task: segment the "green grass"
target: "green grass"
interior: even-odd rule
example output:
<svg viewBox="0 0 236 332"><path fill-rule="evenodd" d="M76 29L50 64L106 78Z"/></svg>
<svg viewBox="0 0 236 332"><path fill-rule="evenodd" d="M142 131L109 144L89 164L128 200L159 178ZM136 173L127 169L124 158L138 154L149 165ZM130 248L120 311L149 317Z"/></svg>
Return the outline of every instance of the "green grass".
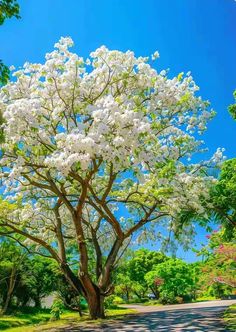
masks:
<svg viewBox="0 0 236 332"><path fill-rule="evenodd" d="M125 315L137 313L137 311L133 309L130 309L122 307L123 308L119 307L115 309L110 309L106 311L106 313L107 319L114 318L121 318L125 316Z"/></svg>
<svg viewBox="0 0 236 332"><path fill-rule="evenodd" d="M236 303L235 305L231 305L225 312L223 317L228 329L234 331L236 331Z"/></svg>
<svg viewBox="0 0 236 332"><path fill-rule="evenodd" d="M80 325L97 324L101 323L103 320L92 321L88 318L88 314L86 314L81 318L78 313L74 312L66 312L61 315L61 319L57 321L50 322L50 315L49 310L45 310L37 311L33 310L33 311L26 313L15 313L14 316L12 315L0 317L0 331L13 332L33 332L50 331L51 329L60 328L71 327ZM126 315L135 313L136 311L131 309L119 308L114 309L106 311L106 320L121 319Z"/></svg>
<svg viewBox="0 0 236 332"><path fill-rule="evenodd" d="M200 296L202 297L198 297L195 301L194 299L193 302L200 302L209 301L220 300L220 298L217 298L213 296Z"/></svg>
<svg viewBox="0 0 236 332"><path fill-rule="evenodd" d="M150 301L142 303L142 305L147 306L164 306L157 300L150 300Z"/></svg>
<svg viewBox="0 0 236 332"><path fill-rule="evenodd" d="M8 329L12 327L18 327L27 325L31 324L35 324L48 321L50 318L50 310L44 309L40 310L36 310L33 308L26 308L25 310L19 311L14 312L14 314L1 317L0 318L0 331L2 331Z"/></svg>

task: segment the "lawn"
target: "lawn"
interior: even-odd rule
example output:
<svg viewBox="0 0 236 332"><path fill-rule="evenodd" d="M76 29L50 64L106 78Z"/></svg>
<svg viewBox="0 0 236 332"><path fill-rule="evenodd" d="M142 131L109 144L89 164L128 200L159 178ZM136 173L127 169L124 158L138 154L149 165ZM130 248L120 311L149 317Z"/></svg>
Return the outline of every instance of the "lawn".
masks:
<svg viewBox="0 0 236 332"><path fill-rule="evenodd" d="M50 314L50 310L45 309L39 310L37 310L33 308L26 308L25 310L19 311L14 312L14 314L8 315L1 317L0 318L0 331L5 330L14 327L19 327L31 324L37 324L41 322L46 322L50 319L51 315Z"/></svg>
<svg viewBox="0 0 236 332"><path fill-rule="evenodd" d="M33 310L29 310L27 313L23 312L15 313L14 316L12 315L0 317L0 331L13 332L38 332L45 331L49 330L53 328L61 328L69 326L71 327L75 326L79 324L96 324L101 322L101 320L91 321L86 313L81 319L78 313L68 311L63 313L60 320L51 322L49 321L51 316L49 310L43 309L39 311ZM122 308L116 308L118 309L107 310L106 314L107 316L106 320L109 319L119 319L123 317L128 314L132 314L136 312L135 310Z"/></svg>
<svg viewBox="0 0 236 332"><path fill-rule="evenodd" d="M236 304L231 306L225 311L225 312L223 317L228 329L234 331L236 331Z"/></svg>

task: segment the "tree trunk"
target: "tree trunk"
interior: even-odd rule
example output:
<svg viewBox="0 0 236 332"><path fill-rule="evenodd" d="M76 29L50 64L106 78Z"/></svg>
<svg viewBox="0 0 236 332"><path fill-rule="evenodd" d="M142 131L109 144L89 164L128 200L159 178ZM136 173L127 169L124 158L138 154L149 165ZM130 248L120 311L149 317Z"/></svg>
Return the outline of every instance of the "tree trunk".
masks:
<svg viewBox="0 0 236 332"><path fill-rule="evenodd" d="M80 304L80 298L73 303L73 299L74 300L78 298L78 296L73 296L72 294L68 294L64 296L63 297L63 302L65 306L66 307L71 310L74 311L79 312L80 316L81 318L82 316L82 312Z"/></svg>
<svg viewBox="0 0 236 332"><path fill-rule="evenodd" d="M9 282L8 289L5 301L4 302L3 308L1 310L0 315L4 315L7 311L10 303L15 286L16 280L16 268L14 265L12 268Z"/></svg>
<svg viewBox="0 0 236 332"><path fill-rule="evenodd" d="M41 308L41 301L40 297L36 296L35 298L34 296L35 308Z"/></svg>
<svg viewBox="0 0 236 332"><path fill-rule="evenodd" d="M134 293L138 298L139 299L141 300L142 298L142 294L136 291L134 291Z"/></svg>
<svg viewBox="0 0 236 332"><path fill-rule="evenodd" d="M104 296L98 292L97 291L96 296L88 296L87 300L88 304L89 314L90 314L90 318L95 320L99 318L105 318L104 305Z"/></svg>
<svg viewBox="0 0 236 332"><path fill-rule="evenodd" d="M130 289L126 288L126 298L128 302L130 299L129 294L129 290Z"/></svg>
<svg viewBox="0 0 236 332"><path fill-rule="evenodd" d="M86 300L88 304L89 313L91 319L105 318L104 305L104 296L100 294L100 289L92 283L89 277L85 275L84 275L80 278L74 275L74 273L70 270L68 266L62 265L61 264L61 268L63 272L66 279L76 292L78 295L82 295Z"/></svg>
<svg viewBox="0 0 236 332"><path fill-rule="evenodd" d="M2 315L6 314L7 311L10 303L11 298L11 294L9 293L8 293L5 301L4 304L3 308L1 310L0 315Z"/></svg>
<svg viewBox="0 0 236 332"><path fill-rule="evenodd" d="M158 287L152 286L154 287L150 287L151 290L155 296L156 299L158 300L160 296L160 291L159 293Z"/></svg>

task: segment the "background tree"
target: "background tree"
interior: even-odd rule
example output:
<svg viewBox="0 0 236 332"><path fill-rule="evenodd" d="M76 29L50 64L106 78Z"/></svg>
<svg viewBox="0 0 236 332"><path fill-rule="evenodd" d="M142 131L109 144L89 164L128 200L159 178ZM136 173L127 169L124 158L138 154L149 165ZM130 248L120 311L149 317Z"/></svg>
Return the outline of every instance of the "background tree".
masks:
<svg viewBox="0 0 236 332"><path fill-rule="evenodd" d="M5 314L9 308L16 288L20 282L21 277L22 265L24 258L25 253L20 250L20 248L16 246L14 242L9 240L1 239L0 246L0 290L1 288L0 297L0 307L1 307L0 311L1 315Z"/></svg>
<svg viewBox="0 0 236 332"><path fill-rule="evenodd" d="M218 221L222 224L223 223L225 231L224 232L224 237L230 240L234 232L236 225L236 184L235 186L236 178L235 174L236 168L236 158L228 160L223 163L219 176L219 180L216 184L212 189L210 199L212 203L213 211L213 215L214 219ZM233 118L236 119L236 102L235 104L230 105L228 109ZM236 92L235 90L234 95L236 101Z"/></svg>
<svg viewBox="0 0 236 332"><path fill-rule="evenodd" d="M59 281L61 277L59 271L58 267L55 262L51 259L31 254L28 249L21 246L10 239L2 237L0 243L0 301L1 313L4 314L9 310L16 306L19 308L29 305L30 301L34 301L36 307L40 307L42 299L54 291L59 291L60 286Z"/></svg>
<svg viewBox="0 0 236 332"><path fill-rule="evenodd" d="M230 241L229 238L228 231L228 227L223 227L219 230L214 232L210 235L208 235L209 241L207 245L203 247L199 253L204 255L204 261L200 270L204 273L199 273L199 283L207 294L212 295L219 297L232 294L236 287L236 251L235 238L236 232L235 228L233 232L230 236Z"/></svg>
<svg viewBox="0 0 236 332"><path fill-rule="evenodd" d="M167 78L165 70L159 73L149 65L149 58L136 58L132 52L109 51L105 46L98 49L86 60L67 50L73 44L70 38L61 38L54 51L46 55L46 62L42 64L25 64L23 69L14 73L16 80L2 88L0 94L0 107L3 114L5 143L2 144L2 156L1 160L3 184L14 209L4 201L1 205L1 228L3 233L12 231L37 244L39 250L46 250L57 262L71 286L86 298L92 318L104 317L104 297L112 293L114 289L112 278L114 269L120 256L131 240L134 233L156 235L157 224L176 233L181 225L178 216L182 210L200 214L205 214L201 201L207 200L212 178L205 175L202 170L209 163L191 164L185 162L192 154L201 150L200 143L194 136L194 132L204 132L208 120L215 114L207 109L208 104L194 94L198 89L191 76L181 74L171 79ZM77 246L77 269L72 270L68 260L68 249L72 243ZM182 227L186 238L194 232L189 223ZM219 149L210 162L214 164L223 156Z"/></svg>
<svg viewBox="0 0 236 332"><path fill-rule="evenodd" d="M6 19L13 17L20 18L19 13L19 5L16 0L1 0L0 3L0 25L2 25Z"/></svg>
<svg viewBox="0 0 236 332"><path fill-rule="evenodd" d="M0 3L0 25L2 25L7 18L16 17L16 18L20 18L19 13L19 5L16 0L1 0ZM9 76L10 72L7 66L0 60L0 86L6 84L9 79Z"/></svg>
<svg viewBox="0 0 236 332"><path fill-rule="evenodd" d="M41 300L52 293L52 292L57 290L57 281L59 278L59 274L57 264L55 267L55 262L48 258L38 256L34 255L33 257L28 258L26 262L24 262L24 270L22 274L22 281L30 298L34 301L36 307L41 308Z"/></svg>
<svg viewBox="0 0 236 332"><path fill-rule="evenodd" d="M117 273L117 276L115 280L115 290L116 294L120 296L128 302L130 301L133 292L134 286L134 285L132 281L127 273L128 272L124 273L122 272L125 270L121 269L122 270Z"/></svg>
<svg viewBox="0 0 236 332"><path fill-rule="evenodd" d="M0 60L0 85L3 85L7 83L9 79L10 71L8 67L1 61L3 60Z"/></svg>
<svg viewBox="0 0 236 332"><path fill-rule="evenodd" d="M230 105L229 107L229 111L233 118L236 119L236 89L233 94L235 101L235 103Z"/></svg>
<svg viewBox="0 0 236 332"><path fill-rule="evenodd" d="M147 283L152 287L157 283L158 283L162 303L173 303L176 301L176 297L180 297L184 299L191 299L195 286L195 279L193 274L193 270L191 265L179 259L169 259L162 263L155 266L153 270L147 273L145 277Z"/></svg>
<svg viewBox="0 0 236 332"><path fill-rule="evenodd" d="M211 194L211 198L213 209L213 215L214 219L218 221L225 226L225 231L224 236L230 238L233 234L234 230L236 227L236 174L236 158L228 160L223 163L219 177L219 180L216 184L212 189Z"/></svg>
<svg viewBox="0 0 236 332"><path fill-rule="evenodd" d="M149 287L150 287L152 292L157 296L158 296L154 285L148 285L145 279L145 275L150 271L157 265L161 263L167 259L165 255L157 251L151 251L147 249L141 249L136 251L135 250L133 257L127 263L127 273L133 285L133 290L137 297L141 299L145 297Z"/></svg>

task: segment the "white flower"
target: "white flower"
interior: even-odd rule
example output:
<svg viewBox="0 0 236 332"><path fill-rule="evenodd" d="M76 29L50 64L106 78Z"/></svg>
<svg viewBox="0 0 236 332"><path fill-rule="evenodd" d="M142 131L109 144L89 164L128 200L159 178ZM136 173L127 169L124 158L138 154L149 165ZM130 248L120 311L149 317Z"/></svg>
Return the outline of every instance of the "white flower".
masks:
<svg viewBox="0 0 236 332"><path fill-rule="evenodd" d="M160 57L159 52L157 51L155 51L152 55L151 57L153 61Z"/></svg>
<svg viewBox="0 0 236 332"><path fill-rule="evenodd" d="M46 239L53 238L52 230L55 226L52 210L58 200L58 191L61 191L60 199L66 196L66 206L62 205L64 226L62 230L73 235L72 223L69 215L81 196L81 189L85 184L89 184L89 195L93 195L92 185L98 199L86 199L86 216L93 211L103 195L112 173L117 175L109 192L112 198L109 203L112 213L120 209L119 213L127 211L136 219L145 212L139 209L139 204L126 204L122 207L120 201L124 201L130 193L134 192L131 198L138 203L143 202L151 207L154 201L160 202L160 206L171 215L175 216L183 209L191 209L203 214L200 197L207 197L210 180L203 178L197 170L205 164L191 165L189 162L194 152L199 151L201 143L192 133L205 131L208 121L215 115L195 93L198 89L191 76L168 78L166 70L159 73L148 63L148 58L142 57L136 58L132 51L123 52L107 49L104 45L91 53L88 61L69 51L74 42L67 36L54 45L56 49L46 55L44 64L34 64L26 63L23 68L14 73L15 80L0 90L0 111L4 119L2 127L6 141L2 144L1 169L1 178L6 195L12 200L21 199L28 203L18 220L30 232L41 231L40 236ZM223 159L223 151L219 149L206 165L214 165ZM122 228L132 222L121 218ZM104 205L95 212L102 212L105 217ZM159 57L159 52L154 52L152 59Z"/></svg>

